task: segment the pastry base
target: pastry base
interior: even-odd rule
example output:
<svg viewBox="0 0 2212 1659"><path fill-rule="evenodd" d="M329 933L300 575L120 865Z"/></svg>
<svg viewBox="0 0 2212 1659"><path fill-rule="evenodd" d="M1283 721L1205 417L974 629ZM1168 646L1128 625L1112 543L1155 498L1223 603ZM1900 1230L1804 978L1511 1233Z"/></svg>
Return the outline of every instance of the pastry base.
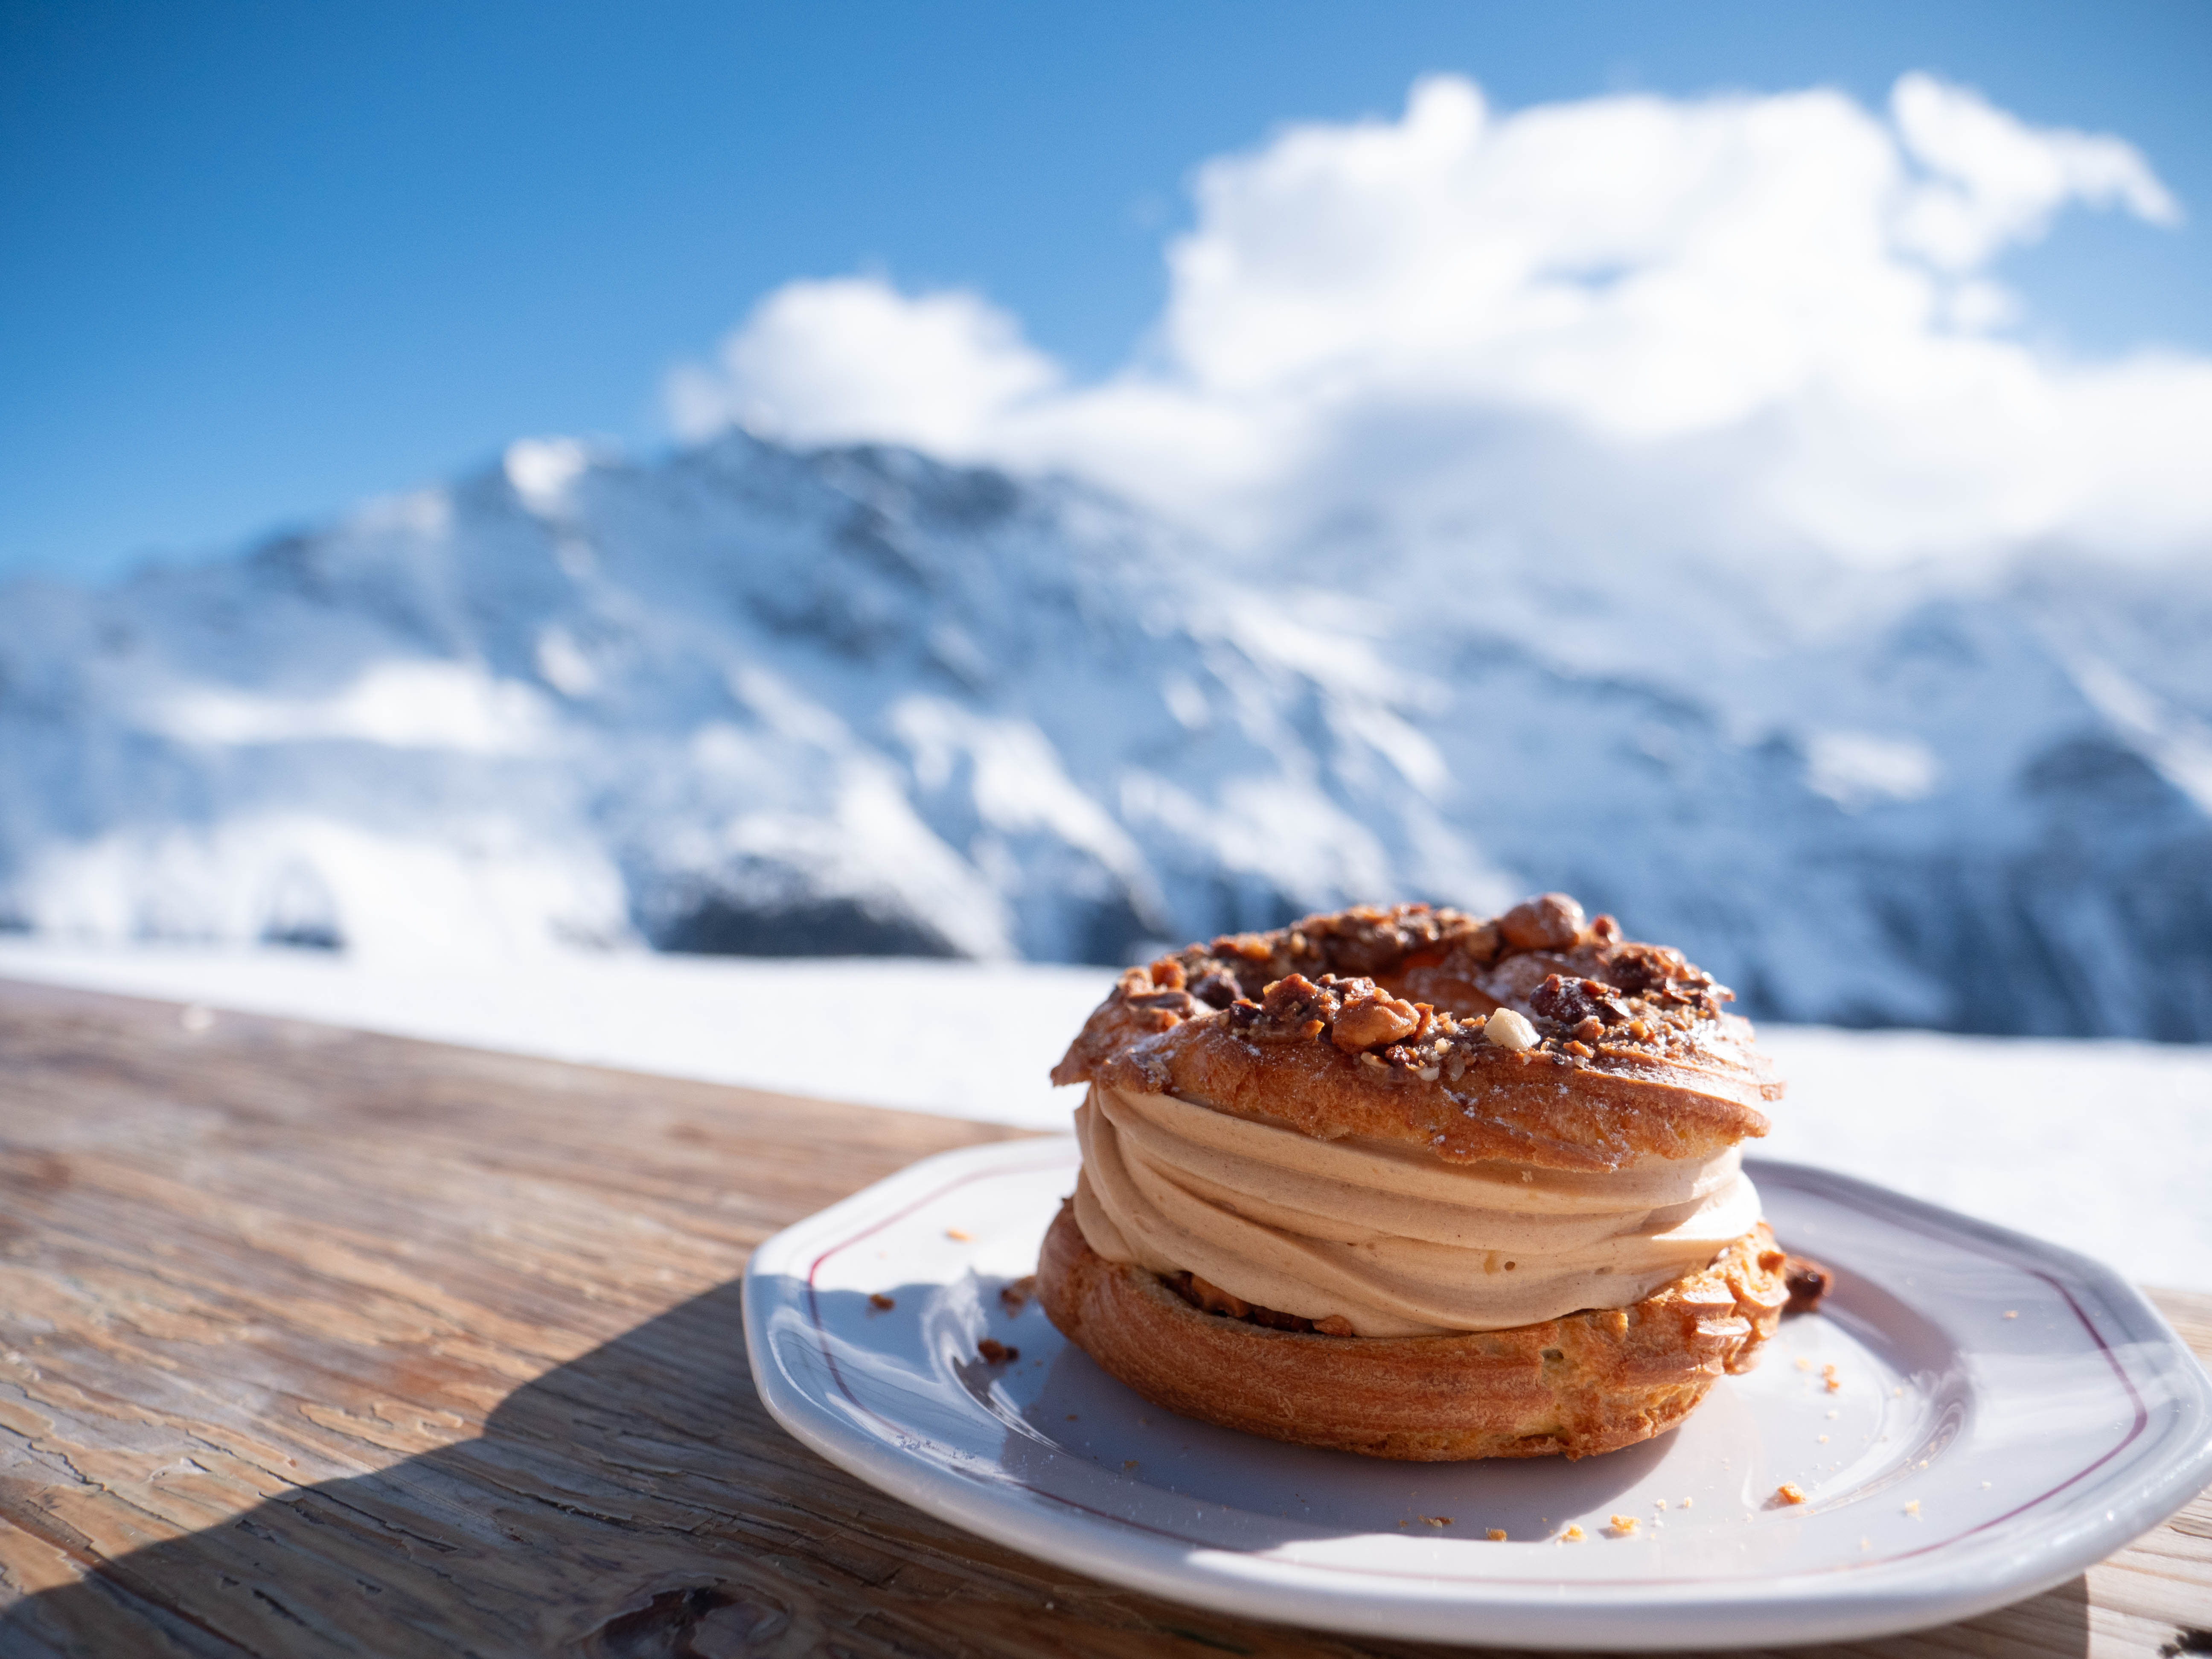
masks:
<svg viewBox="0 0 2212 1659"><path fill-rule="evenodd" d="M1037 1273L1038 1297L1053 1323L1109 1373L1152 1403L1184 1416L1276 1439L1404 1461L1596 1455L1650 1438L1682 1421L1723 1373L1748 1370L1788 1302L1784 1255L1764 1222L1704 1268L1622 1310L1589 1310L1502 1331L1420 1338L1358 1338L1285 1331L1199 1310L1145 1268L1102 1259L1085 1240L1070 1205L1064 1206L1045 1238Z"/></svg>

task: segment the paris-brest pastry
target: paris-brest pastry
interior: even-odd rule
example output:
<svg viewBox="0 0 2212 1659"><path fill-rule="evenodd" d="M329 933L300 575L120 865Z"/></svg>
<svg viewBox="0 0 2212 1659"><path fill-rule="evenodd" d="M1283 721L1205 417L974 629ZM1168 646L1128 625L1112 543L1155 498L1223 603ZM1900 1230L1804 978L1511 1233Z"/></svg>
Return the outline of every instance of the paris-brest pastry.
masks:
<svg viewBox="0 0 2212 1659"><path fill-rule="evenodd" d="M1090 1087L1077 1115L1083 1172L1043 1244L1037 1291L1053 1322L1107 1370L1157 1406L1278 1439L1406 1460L1590 1455L1645 1439L1681 1421L1723 1373L1747 1370L1790 1299L1789 1266L1740 1167L1741 1141L1767 1132L1761 1105L1783 1092L1725 990L1672 949L1626 940L1613 921L1549 893L1491 920L1420 905L1355 908L1268 933L1223 937L1125 972L1052 1074Z"/></svg>

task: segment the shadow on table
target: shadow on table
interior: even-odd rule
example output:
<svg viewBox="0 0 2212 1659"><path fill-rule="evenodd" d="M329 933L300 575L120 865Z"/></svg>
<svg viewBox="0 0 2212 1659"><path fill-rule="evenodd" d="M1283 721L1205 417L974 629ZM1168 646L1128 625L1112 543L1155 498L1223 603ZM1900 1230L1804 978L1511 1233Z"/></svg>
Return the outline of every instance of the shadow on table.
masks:
<svg viewBox="0 0 2212 1659"><path fill-rule="evenodd" d="M279 1654L691 1656L992 1652L1409 1654L1436 1651L1420 1645L1346 1641L1193 1613L1079 1580L962 1537L837 1471L782 1433L757 1398L748 1366L738 1282L688 1302L517 1390L490 1414L482 1437L410 1458L377 1473L296 1490L204 1531L136 1550L94 1566L82 1581L26 1598L0 1615L0 1656ZM1913 1652L2070 1655L2089 1650L2086 1581L2078 1579L2027 1603L1914 1642Z"/></svg>

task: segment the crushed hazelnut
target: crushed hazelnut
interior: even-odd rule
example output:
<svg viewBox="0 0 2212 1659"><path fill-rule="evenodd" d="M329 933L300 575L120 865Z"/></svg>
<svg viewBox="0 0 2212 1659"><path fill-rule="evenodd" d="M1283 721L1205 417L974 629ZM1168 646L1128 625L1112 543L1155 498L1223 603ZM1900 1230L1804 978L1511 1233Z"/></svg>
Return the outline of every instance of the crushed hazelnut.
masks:
<svg viewBox="0 0 2212 1659"><path fill-rule="evenodd" d="M885 1311L892 1310L896 1306L894 1298L888 1295L878 1292L871 1294L868 1298L871 1306L878 1311Z"/></svg>
<svg viewBox="0 0 2212 1659"><path fill-rule="evenodd" d="M1534 1047L1540 1040L1534 1028L1526 1018L1510 1009L1500 1009L1491 1016L1485 1027L1485 1036L1488 1042L1510 1052L1524 1052Z"/></svg>
<svg viewBox="0 0 2212 1659"><path fill-rule="evenodd" d="M1341 1011L1342 999L1333 988L1312 981L1295 972L1266 985L1259 1005L1244 1019L1263 1040L1277 1043L1307 1040L1319 1034Z"/></svg>
<svg viewBox="0 0 2212 1659"><path fill-rule="evenodd" d="M1497 925L1506 943L1517 951L1565 950L1576 944L1583 931L1585 916L1579 903L1568 895L1547 893L1518 904L1498 919Z"/></svg>
<svg viewBox="0 0 2212 1659"><path fill-rule="evenodd" d="M1241 1320L1248 1317L1253 1310L1251 1304L1194 1274L1188 1275L1188 1293L1194 1304L1206 1311Z"/></svg>
<svg viewBox="0 0 2212 1659"><path fill-rule="evenodd" d="M1419 1031L1423 1023L1422 1011L1413 1003L1388 994L1367 981L1353 981L1346 988L1349 992L1334 1021L1330 1037L1336 1047L1348 1053L1395 1044Z"/></svg>
<svg viewBox="0 0 2212 1659"><path fill-rule="evenodd" d="M1501 1528L1490 1528L1486 1533L1486 1537L1489 1541L1506 1541L1508 1535L1506 1530Z"/></svg>
<svg viewBox="0 0 2212 1659"><path fill-rule="evenodd" d="M986 1362L994 1365L1018 1360L1019 1355L1018 1348L987 1337L980 1340L977 1346L977 1353Z"/></svg>
<svg viewBox="0 0 2212 1659"><path fill-rule="evenodd" d="M1791 1316L1814 1310L1832 1288L1835 1279L1831 1271L1814 1261L1793 1255L1785 1255L1782 1264L1788 1299L1784 1313Z"/></svg>

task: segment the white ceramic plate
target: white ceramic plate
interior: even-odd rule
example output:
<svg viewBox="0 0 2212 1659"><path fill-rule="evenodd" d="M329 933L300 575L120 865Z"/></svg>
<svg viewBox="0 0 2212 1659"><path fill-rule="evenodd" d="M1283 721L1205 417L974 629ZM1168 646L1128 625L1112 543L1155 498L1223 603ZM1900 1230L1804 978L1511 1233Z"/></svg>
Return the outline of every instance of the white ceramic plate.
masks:
<svg viewBox="0 0 2212 1659"><path fill-rule="evenodd" d="M757 1386L779 1421L830 1461L904 1501L994 1540L1095 1577L1213 1609L1358 1633L1525 1646L1656 1650L1863 1638L1968 1616L2061 1583L2168 1516L2212 1477L2212 1383L2154 1310L2112 1273L2079 1255L1846 1178L1781 1162L1748 1164L1782 1242L1836 1268L1839 1285L1820 1313L1786 1321L1754 1373L1722 1381L1686 1425L1653 1442L1585 1460L1412 1465L1277 1443L1177 1418L1145 1404L1059 1336L1034 1303L1010 1314L998 1291L1033 1269L1039 1242L1078 1168L1073 1139L1004 1142L930 1158L781 1233L755 1251L746 1276L745 1327ZM993 1364L977 1355L986 1336L1018 1349L1018 1359ZM1784 1480L1807 1494L1802 1506L1774 1500ZM1608 1526L1615 1514L1638 1519L1626 1536Z"/></svg>

